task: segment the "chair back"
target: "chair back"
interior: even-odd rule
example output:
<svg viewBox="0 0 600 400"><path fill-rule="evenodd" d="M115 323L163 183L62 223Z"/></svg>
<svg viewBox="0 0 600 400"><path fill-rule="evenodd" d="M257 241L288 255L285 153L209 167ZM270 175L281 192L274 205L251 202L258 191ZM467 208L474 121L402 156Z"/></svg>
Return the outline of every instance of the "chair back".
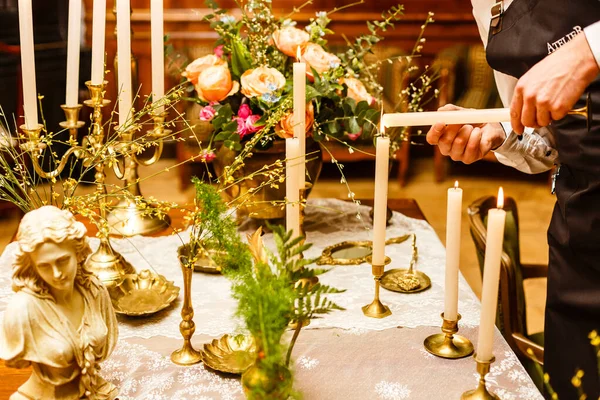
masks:
<svg viewBox="0 0 600 400"><path fill-rule="evenodd" d="M496 324L513 350L518 351L518 347L512 333L520 334L526 336L526 321L525 298L523 286L523 273L520 258L518 215L517 207L514 199L508 197L505 201L506 218L503 249L501 260L499 296ZM468 214L470 225L470 230L476 249L481 272L483 277L487 230L487 221L488 211L496 206L497 198L492 196L480 198L468 207Z"/></svg>

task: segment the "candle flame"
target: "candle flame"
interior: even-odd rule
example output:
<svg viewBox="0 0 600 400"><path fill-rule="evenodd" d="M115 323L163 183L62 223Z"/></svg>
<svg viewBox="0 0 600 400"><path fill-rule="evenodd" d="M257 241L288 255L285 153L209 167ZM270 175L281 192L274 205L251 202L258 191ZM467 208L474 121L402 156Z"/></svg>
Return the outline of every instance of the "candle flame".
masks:
<svg viewBox="0 0 600 400"><path fill-rule="evenodd" d="M504 196L503 189L504 188L500 187L498 193L497 208L499 209L503 209L504 205Z"/></svg>
<svg viewBox="0 0 600 400"><path fill-rule="evenodd" d="M300 62L301 56L301 50L300 46L297 46L296 57L297 61Z"/></svg>
<svg viewBox="0 0 600 400"><path fill-rule="evenodd" d="M458 189L459 185L458 179L457 181L456 179L454 186L455 189Z"/></svg>

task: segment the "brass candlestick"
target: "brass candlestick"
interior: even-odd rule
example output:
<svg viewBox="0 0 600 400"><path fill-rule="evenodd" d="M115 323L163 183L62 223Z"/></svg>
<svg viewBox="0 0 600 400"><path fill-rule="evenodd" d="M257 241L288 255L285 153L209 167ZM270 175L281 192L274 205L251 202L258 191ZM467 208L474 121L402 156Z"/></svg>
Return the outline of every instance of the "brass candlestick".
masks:
<svg viewBox="0 0 600 400"><path fill-rule="evenodd" d="M105 167L103 157L105 150L105 138L102 120L102 108L109 104L109 100L104 99L104 88L107 82L105 81L101 84L92 84L89 80L86 84L90 93L90 99L83 102L88 106L93 108L91 133L83 141L89 143L91 155L84 161L84 165L90 165L95 160L95 175L96 191L98 198L100 217L102 221L106 221L106 198L107 192L105 184L106 175L104 171ZM107 287L115 286L121 279L122 275L135 273L135 269L118 253L114 250L110 244L107 230L100 228L100 247L86 260L86 267L98 276Z"/></svg>
<svg viewBox="0 0 600 400"><path fill-rule="evenodd" d="M376 318L383 318L388 316L392 314L392 313L388 306L382 304L379 297L381 276L383 275L385 266L391 262L390 258L386 256L384 265L378 265L372 264L372 274L374 275L375 285L375 294L374 299L372 303L361 308L364 314L364 315L369 317Z"/></svg>
<svg viewBox="0 0 600 400"><path fill-rule="evenodd" d="M156 143L152 157L146 160L139 159L131 147L136 126L132 126L120 133L120 141L125 146L130 146L123 150L126 154L123 169L117 164L112 164L118 178L124 181L124 187L130 195L120 201L111 211L108 216L109 233L124 236L145 235L165 229L170 225L170 219L167 215L159 216L152 215L152 205L142 198L139 184L138 165L149 166L157 162L161 158L163 147L163 139L171 135L172 131L163 127L167 112L153 115L154 127L145 136ZM144 205L141 205L139 199L136 204L131 198L134 197L139 198Z"/></svg>
<svg viewBox="0 0 600 400"><path fill-rule="evenodd" d="M478 385L476 389L468 391L462 394L461 400L501 400L496 394L488 392L486 385L485 376L489 373L491 364L495 361L495 357L488 361L482 361L478 360L476 354L474 357L476 361L477 365L477 372L479 373L480 377Z"/></svg>
<svg viewBox="0 0 600 400"><path fill-rule="evenodd" d="M459 331L458 326L458 322L461 318L459 313L456 321L446 320L443 313L441 315L443 320L442 333L435 334L430 336L425 339L424 344L425 349L430 353L436 356L449 359L456 359L465 357L471 355L474 350L473 344L466 338L455 334Z"/></svg>
<svg viewBox="0 0 600 400"><path fill-rule="evenodd" d="M180 261L183 275L184 285L184 301L181 312L182 320L180 323L180 331L184 339L183 347L171 353L171 360L176 364L186 366L196 364L202 360L201 352L194 349L191 343L191 339L195 331L195 324L193 320L194 313L191 298L191 286L193 271L193 266L187 267L186 253L182 254L182 251L185 251L185 247L180 248Z"/></svg>
<svg viewBox="0 0 600 400"><path fill-rule="evenodd" d="M299 219L300 223L300 234L305 237L306 235L305 228L304 230L305 213L307 194L311 189L313 185L309 182L305 182L305 187L300 189L299 201L300 217Z"/></svg>

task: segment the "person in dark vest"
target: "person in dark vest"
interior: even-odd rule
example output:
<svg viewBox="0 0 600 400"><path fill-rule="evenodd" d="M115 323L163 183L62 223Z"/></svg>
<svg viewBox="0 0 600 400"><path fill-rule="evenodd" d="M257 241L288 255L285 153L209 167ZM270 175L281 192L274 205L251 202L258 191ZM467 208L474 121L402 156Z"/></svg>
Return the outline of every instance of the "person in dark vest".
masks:
<svg viewBox="0 0 600 400"><path fill-rule="evenodd" d="M549 254L548 284L545 320L545 370L549 374L551 385L560 400L580 399L570 380L578 370L583 370L582 387L589 400L600 397L599 361L587 335L594 330L600 330L600 0L472 0L474 14L486 51L488 63L494 70L496 81L503 103L511 108L511 121L502 124L456 125L435 124L427 133L427 142L438 146L442 154L450 156L454 160L472 164L493 150L499 162L529 173L539 173L558 165L553 184L557 200L548 232ZM585 117L567 114L569 110L585 106L589 98L591 106L589 122ZM449 104L443 110L460 109Z"/></svg>

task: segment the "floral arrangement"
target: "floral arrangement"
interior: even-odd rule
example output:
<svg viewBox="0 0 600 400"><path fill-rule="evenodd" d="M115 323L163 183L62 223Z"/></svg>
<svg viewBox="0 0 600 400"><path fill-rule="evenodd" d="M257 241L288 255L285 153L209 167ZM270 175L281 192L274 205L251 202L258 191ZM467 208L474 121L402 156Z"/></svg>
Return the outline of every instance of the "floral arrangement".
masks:
<svg viewBox="0 0 600 400"><path fill-rule="evenodd" d="M402 6L396 6L382 13L382 20L367 22L368 33L358 37L342 52L335 54L328 48L327 36L333 33L328 27L333 13L364 1L336 8L328 12L318 12L302 30L292 18L293 14L312 2L309 1L281 19L273 15L270 0L249 0L241 6L241 18L237 19L229 15L212 0L206 2L214 11L204 18L219 36L213 53L197 59L187 65L182 75L189 84L188 91L195 92L196 96L186 98L203 105L199 119L211 122L214 130L204 156L207 161L214 158L214 142L221 142L230 149L242 152L241 157L255 149L266 149L273 145L273 141L293 136L292 85L293 63L298 60L307 64L306 89L306 134L315 141L332 140L349 143L361 137L368 141L376 133L381 111L381 95L383 89L377 79L377 72L382 62L394 62L390 59L367 63L367 57L382 39L381 33L393 27L402 15ZM397 107L405 106L416 111L420 108L419 104L431 87L431 79L422 79L420 87L412 86L398 95ZM422 50L424 28L433 21L431 13L422 27L421 33L410 56L395 58L410 63ZM405 68L410 72L415 68Z"/></svg>

